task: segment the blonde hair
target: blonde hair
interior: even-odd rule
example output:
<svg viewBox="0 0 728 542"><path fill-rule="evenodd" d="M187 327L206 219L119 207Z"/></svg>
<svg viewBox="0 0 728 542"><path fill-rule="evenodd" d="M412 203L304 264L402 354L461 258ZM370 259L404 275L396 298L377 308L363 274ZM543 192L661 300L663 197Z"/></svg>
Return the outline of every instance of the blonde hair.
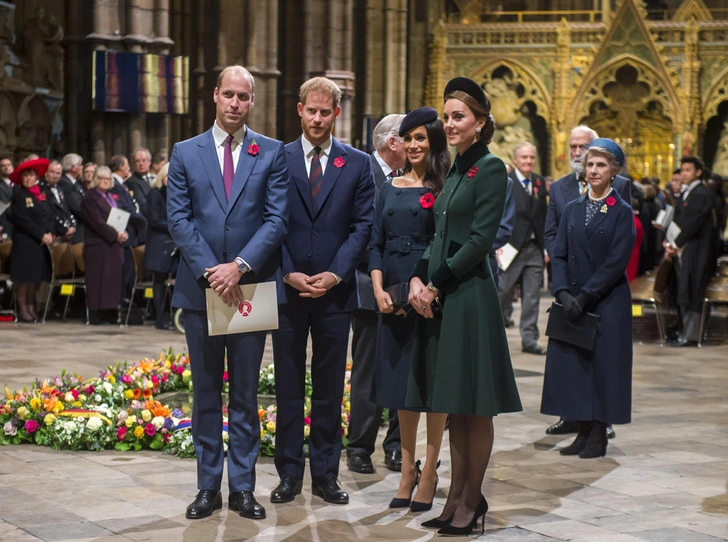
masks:
<svg viewBox="0 0 728 542"><path fill-rule="evenodd" d="M151 182L150 187L153 189L159 189L163 186L163 179L168 176L169 162L165 162L161 167L153 181Z"/></svg>
<svg viewBox="0 0 728 542"><path fill-rule="evenodd" d="M112 173L109 167L105 166L98 166L95 171L93 178L88 188L96 188L98 184L99 178L101 176L105 176L109 178L113 179Z"/></svg>
<svg viewBox="0 0 728 542"><path fill-rule="evenodd" d="M319 94L332 97L333 107L335 109L339 106L341 99L341 90L335 82L325 77L315 77L308 80L301 85L299 92L299 99L301 104L305 105L307 98L310 93Z"/></svg>

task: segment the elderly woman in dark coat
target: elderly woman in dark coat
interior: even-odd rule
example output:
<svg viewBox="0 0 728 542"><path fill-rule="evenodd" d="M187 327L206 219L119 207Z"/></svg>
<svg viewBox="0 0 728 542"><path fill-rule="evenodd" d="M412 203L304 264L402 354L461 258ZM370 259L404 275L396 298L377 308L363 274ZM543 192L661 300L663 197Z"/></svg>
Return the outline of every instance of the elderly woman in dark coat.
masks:
<svg viewBox="0 0 728 542"><path fill-rule="evenodd" d="M116 201L110 191L113 186L112 174L108 167L97 167L91 187L84 196L81 207L84 218L84 258L86 270L85 279L90 325L108 325L117 321L117 308L121 301L123 284L123 269L124 257L122 244L128 237L126 231L118 232L107 224L107 219L112 208L118 207Z"/></svg>
<svg viewBox="0 0 728 542"><path fill-rule="evenodd" d="M175 246L168 229L167 208L167 185L168 163L163 165L151 185L146 201L146 217L149 226L145 251L144 261L146 270L153 272L153 296L156 315L155 328L163 330L171 330L175 327L168 322L164 308L165 282L176 267L177 262L173 260L172 253Z"/></svg>
<svg viewBox="0 0 728 542"><path fill-rule="evenodd" d="M38 283L51 280L51 264L50 253L47 246L52 245L57 235L65 235L68 229L56 222L54 213L46 193L42 190L38 181L47 171L49 161L43 157L20 164L9 177L15 185L11 202L14 228L12 238L10 273L11 280L17 283L18 322L37 323L38 317L35 308L35 300Z"/></svg>
<svg viewBox="0 0 728 542"><path fill-rule="evenodd" d="M611 186L612 180L624 163L624 153L617 143L604 137L592 141L581 162L591 190L565 207L551 256L552 268L552 291L571 319L578 319L586 312L600 315L600 329L593 352L555 339L549 339L541 409L542 413L580 421L580 430L574 442L559 452L563 455L579 455L580 459L605 456L608 442L606 432L607 424L625 424L631 422L632 340L631 295L626 273L635 240L634 220L630 203L623 200Z"/></svg>

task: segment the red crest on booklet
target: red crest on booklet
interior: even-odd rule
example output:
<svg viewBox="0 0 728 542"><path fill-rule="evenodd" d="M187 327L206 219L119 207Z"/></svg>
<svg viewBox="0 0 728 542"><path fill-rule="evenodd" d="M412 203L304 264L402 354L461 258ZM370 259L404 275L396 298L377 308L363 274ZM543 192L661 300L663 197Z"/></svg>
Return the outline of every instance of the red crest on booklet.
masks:
<svg viewBox="0 0 728 542"><path fill-rule="evenodd" d="M238 311L245 317L249 316L252 311L252 305L250 302L246 301L244 302L239 304L238 307Z"/></svg>

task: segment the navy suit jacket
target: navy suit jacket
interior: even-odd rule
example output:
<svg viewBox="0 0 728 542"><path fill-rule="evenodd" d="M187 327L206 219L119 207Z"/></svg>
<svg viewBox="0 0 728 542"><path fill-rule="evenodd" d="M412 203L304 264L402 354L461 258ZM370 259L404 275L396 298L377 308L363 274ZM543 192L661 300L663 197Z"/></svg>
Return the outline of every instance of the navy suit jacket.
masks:
<svg viewBox="0 0 728 542"><path fill-rule="evenodd" d="M375 184L369 155L344 144L333 138L320 190L317 196L317 208L314 212L309 182L301 138L286 145L286 155L292 180L288 193L290 205L290 227L282 246L283 259L282 276L298 271L310 276L329 271L341 277L342 281L323 296L316 299L299 297L299 291L286 285L287 303L293 307L308 303L320 304L328 312L348 312L358 308L356 270L369 244L374 216Z"/></svg>
<svg viewBox="0 0 728 542"><path fill-rule="evenodd" d="M253 269L242 276L239 284L248 284L275 280L280 283L280 245L288 226L288 196L289 176L282 142L261 135L248 128L242 145L229 202L226 196L217 151L211 129L200 135L174 145L169 167L167 208L170 234L182 253L172 303L176 307L192 310L206 310L205 289L210 286L204 277L205 269L221 263L229 263L239 256ZM256 156L250 155L248 149L254 140L260 148Z"/></svg>
<svg viewBox="0 0 728 542"><path fill-rule="evenodd" d="M551 183L549 194L549 203L547 211L544 236L545 245L546 251L550 256L553 252L553 246L564 209L567 203L580 198L580 187L576 173L573 172ZM618 174L612 184L614 191L618 192L621 198L631 207L631 183L628 178Z"/></svg>

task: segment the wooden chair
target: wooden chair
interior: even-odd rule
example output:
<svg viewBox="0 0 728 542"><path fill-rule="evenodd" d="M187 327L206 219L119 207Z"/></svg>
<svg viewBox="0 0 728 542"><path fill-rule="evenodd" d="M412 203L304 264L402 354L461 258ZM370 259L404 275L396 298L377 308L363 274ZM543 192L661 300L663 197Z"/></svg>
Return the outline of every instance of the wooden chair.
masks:
<svg viewBox="0 0 728 542"><path fill-rule="evenodd" d="M50 306L52 295L55 288L65 285L72 285L73 288L81 288L85 291L85 279L81 276L77 276L77 268L76 261L70 243L60 243L54 246L47 246L51 256L52 272L43 315L42 322L45 323ZM67 295L62 317L65 321L68 308L70 303L71 295ZM81 248L81 260L82 258L82 246ZM88 318L88 307L86 310Z"/></svg>
<svg viewBox="0 0 728 542"><path fill-rule="evenodd" d="M128 309L125 321L127 327L130 316L135 292L139 290L145 291L148 288L152 288L153 284L152 280L145 280L145 271L144 263L145 245L141 245L136 247L131 247L134 265L134 280ZM145 314L149 307L149 301L148 299Z"/></svg>
<svg viewBox="0 0 728 542"><path fill-rule="evenodd" d="M700 348L707 337L707 323L712 310L716 306L728 306L728 257L722 255L717 261L716 274L711 280L706 290L702 309L698 345Z"/></svg>

